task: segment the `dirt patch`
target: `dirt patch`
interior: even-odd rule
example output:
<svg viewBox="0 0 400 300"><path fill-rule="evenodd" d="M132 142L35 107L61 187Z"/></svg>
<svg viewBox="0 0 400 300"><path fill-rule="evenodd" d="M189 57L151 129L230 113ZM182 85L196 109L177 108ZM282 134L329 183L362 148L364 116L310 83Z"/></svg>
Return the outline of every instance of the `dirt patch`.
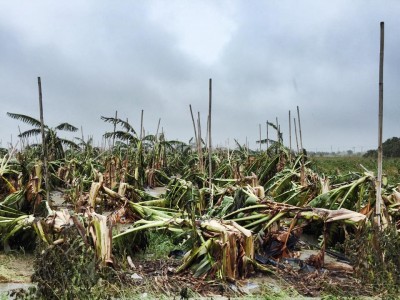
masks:
<svg viewBox="0 0 400 300"><path fill-rule="evenodd" d="M301 295L312 298L329 294L347 296L371 295L348 270L343 269L316 271L305 273L295 270L288 271L276 270L278 276L267 276L256 271L248 279L225 283L217 280L209 280L205 278L197 278L193 277L190 270L177 274L175 272L176 268L180 266L183 261L173 258L157 259L133 258L132 265L127 267L124 272L129 279L128 287L134 295L163 295L167 297L180 297L187 296L191 298L210 297L221 299L226 299L250 295L256 296L266 294L277 295L279 300L289 296L294 299ZM2 287L8 286L7 290L18 287L12 285L30 283L33 270L34 256L29 254L0 254L0 292L5 291Z"/></svg>
<svg viewBox="0 0 400 300"><path fill-rule="evenodd" d="M17 253L9 254L0 253L0 299L12 299L10 292L20 290L26 290L32 286L31 280L31 276L33 273L33 264L34 256L30 254L21 254Z"/></svg>
<svg viewBox="0 0 400 300"><path fill-rule="evenodd" d="M137 259L133 258L133 265L128 272L129 276L134 279L135 285L134 293L138 294L163 295L169 297L186 297L197 299L236 299L243 299L244 296L256 297L262 295L270 295L276 297L276 299L310 299L307 297L312 297L312 299L318 299L322 289L317 292L318 287L315 283L310 285L308 290L304 288L304 284L308 284L305 277L300 275L295 276L295 272L290 275L277 272L277 276L271 275L267 275L257 272L253 272L247 279L224 282L217 280L210 280L205 277L201 278L195 278L189 269L178 274L174 270L181 265L182 261L178 259Z"/></svg>
<svg viewBox="0 0 400 300"><path fill-rule="evenodd" d="M133 258L133 265L128 272L130 277L134 279L136 287L138 293L145 292L153 294L163 294L169 296L193 297L194 296L213 296L217 295L230 296L239 295L240 293L232 289L229 284L222 283L214 280L210 281L203 278L194 278L189 270L178 274L175 273L176 268L181 265L181 260L169 258L170 259L137 259Z"/></svg>
<svg viewBox="0 0 400 300"><path fill-rule="evenodd" d="M34 256L30 254L8 254L0 253L0 283L31 283L31 276L33 273L33 266Z"/></svg>

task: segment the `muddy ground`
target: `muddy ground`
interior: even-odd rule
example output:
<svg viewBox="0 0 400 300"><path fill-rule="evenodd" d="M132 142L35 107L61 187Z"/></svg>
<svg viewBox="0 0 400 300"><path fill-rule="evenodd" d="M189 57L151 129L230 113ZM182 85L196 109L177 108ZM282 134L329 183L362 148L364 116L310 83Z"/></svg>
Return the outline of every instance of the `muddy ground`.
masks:
<svg viewBox="0 0 400 300"><path fill-rule="evenodd" d="M372 293L364 287L354 278L351 266L327 256L325 268L318 270L302 270L292 262L285 262L286 270L277 268L274 275L268 275L257 272L253 272L247 279L224 283L203 278L194 278L188 270L177 275L174 271L181 264L181 260L172 258L160 259L142 258L144 257L133 258L126 272L133 281L129 289L133 294L131 299L143 298L150 299L162 298L167 299L179 299L183 296L187 296L191 299L304 299L344 299L340 297L354 297L351 299L379 299L379 297L371 297ZM32 285L30 278L33 272L34 255L15 252L10 254L0 254L0 299L9 299L8 292L14 289L27 288ZM307 251L302 256L311 255L312 251ZM338 298L328 298L333 296Z"/></svg>
<svg viewBox="0 0 400 300"><path fill-rule="evenodd" d="M16 289L24 288L28 288L32 285L31 280L31 276L33 273L33 265L34 255L16 252L9 254L0 253L0 299L2 299L6 296L9 291Z"/></svg>

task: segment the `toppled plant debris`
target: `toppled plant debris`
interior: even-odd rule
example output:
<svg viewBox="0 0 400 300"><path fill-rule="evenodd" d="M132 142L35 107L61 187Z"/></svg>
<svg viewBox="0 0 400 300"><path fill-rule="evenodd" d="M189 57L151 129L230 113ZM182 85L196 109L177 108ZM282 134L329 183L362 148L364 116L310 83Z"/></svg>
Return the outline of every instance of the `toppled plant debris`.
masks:
<svg viewBox="0 0 400 300"><path fill-rule="evenodd" d="M100 151L87 142L67 152L55 152L49 168L51 184L64 192L66 202L53 207L44 197L42 165L35 152L13 157L13 152L3 157L1 165L0 238L3 248L12 251L13 247L26 246L27 239L16 239L28 231L38 237L37 256L33 281L37 283L36 297L51 299L65 294L65 298L105 298L125 287L138 291L142 288L169 295L185 294L202 295L220 294L233 295L242 293L241 280L252 278L261 272L270 276L279 276L294 284L302 294L314 296L341 287L352 295L351 288L360 287L349 264L328 263L326 255L338 229L345 238L360 233L361 224L370 224L375 197L375 177L371 172L355 173L345 181L331 180L310 170L304 152L294 154L280 142L273 144L267 151L255 153L238 145L235 151L218 150L211 154L211 165L204 159L206 150L196 140L196 147L175 141L166 141L164 134L139 137L127 122L113 118L102 118L107 122L122 126L126 131L115 130L105 135L119 140L110 151ZM393 227L393 231L385 241L369 235L359 236L355 257L364 258L363 264L355 259L356 275L365 280L363 270L377 274L372 267L379 263L364 247L373 248L391 264L377 291L382 293L390 288L383 282L387 279L394 285L397 279L389 280L391 275L397 276L396 269L400 263L386 251L390 248L388 241L397 237L397 228ZM150 230L168 232L175 245L162 257L151 260L135 257L138 253L146 252L147 235ZM384 208L382 217L384 226L400 224L399 187L386 185L383 190ZM306 259L301 258L302 246L300 242L303 230L310 224L318 224L319 249ZM164 186L162 194L150 193L148 187ZM109 294L99 293L98 288L101 284L110 287ZM209 178L205 170L211 166L214 178ZM35 163L27 164L30 158Z"/></svg>

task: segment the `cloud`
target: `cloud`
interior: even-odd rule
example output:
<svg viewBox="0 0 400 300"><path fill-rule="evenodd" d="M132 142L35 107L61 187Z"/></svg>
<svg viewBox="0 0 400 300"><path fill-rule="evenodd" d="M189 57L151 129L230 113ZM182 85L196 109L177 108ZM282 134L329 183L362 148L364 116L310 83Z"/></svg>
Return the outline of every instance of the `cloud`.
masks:
<svg viewBox="0 0 400 300"><path fill-rule="evenodd" d="M195 112L200 111L205 132L208 107L208 79L213 77L213 139L215 144L223 144L236 138L243 144L247 137L253 147L258 136L258 125L278 118L287 144L288 134L288 110L295 116L296 106L300 107L305 148L329 150L332 145L343 149L360 146L365 149L375 147L377 138L379 23L382 19L386 23L385 50L385 108L384 138L398 135L398 118L400 107L396 98L399 93L399 55L400 37L395 33L400 24L396 11L400 9L398 1L386 1L384 5L370 1L340 1L328 2L302 1L295 4L288 1L144 1L111 3L94 1L55 2L51 1L19 1L2 4L0 12L0 73L2 109L0 135L4 147L12 133L15 142L19 124L22 130L30 127L6 117L7 111L38 116L37 76L42 76L45 120L51 127L67 121L78 127L82 125L85 135L93 134L98 142L104 132L112 128L99 119L101 115L112 116L116 110L121 118L128 118L135 128L140 127L140 111L144 109L146 131L155 132L159 118L168 138L188 141L193 134L189 109L191 103Z"/></svg>

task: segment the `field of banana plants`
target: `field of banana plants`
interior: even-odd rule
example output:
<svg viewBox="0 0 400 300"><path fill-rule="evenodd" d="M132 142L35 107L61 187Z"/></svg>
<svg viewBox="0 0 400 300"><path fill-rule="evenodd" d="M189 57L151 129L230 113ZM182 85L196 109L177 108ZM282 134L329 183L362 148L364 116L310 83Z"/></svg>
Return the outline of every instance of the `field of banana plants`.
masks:
<svg viewBox="0 0 400 300"><path fill-rule="evenodd" d="M329 175L314 172L305 150L292 151L280 141L271 142L267 149L254 151L237 143L234 149L212 149L198 136L187 143L166 139L164 133L145 135L136 131L128 122L116 117L101 117L111 129L103 135L109 147L94 147L91 139L76 138L72 141L60 138L60 130L77 131L76 127L65 123L53 128L45 126L46 150L39 144L30 144L30 138L40 134L40 121L28 116L9 113L11 118L30 124L33 128L20 134L19 145L0 151L0 248L3 253L31 252L35 253L32 289L13 294L18 299L126 299L142 296L190 298L217 295L232 297L253 294L248 289L249 283L268 277L282 280L288 287L288 294L322 297L327 294L342 296L389 296L396 293L400 282L400 261L395 252L400 243L397 234L400 224L400 186L383 179L381 227L374 227L376 190L375 170ZM265 299L273 292L261 289L254 294Z"/></svg>

